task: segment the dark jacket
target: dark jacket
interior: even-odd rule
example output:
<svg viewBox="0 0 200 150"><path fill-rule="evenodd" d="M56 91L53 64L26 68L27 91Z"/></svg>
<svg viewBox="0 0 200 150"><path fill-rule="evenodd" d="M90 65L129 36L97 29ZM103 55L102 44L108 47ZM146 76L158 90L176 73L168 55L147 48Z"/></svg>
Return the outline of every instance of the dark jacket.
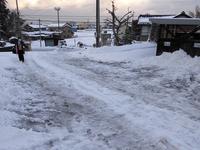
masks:
<svg viewBox="0 0 200 150"><path fill-rule="evenodd" d="M17 54L25 54L25 45L23 41L19 41L16 47L17 49Z"/></svg>

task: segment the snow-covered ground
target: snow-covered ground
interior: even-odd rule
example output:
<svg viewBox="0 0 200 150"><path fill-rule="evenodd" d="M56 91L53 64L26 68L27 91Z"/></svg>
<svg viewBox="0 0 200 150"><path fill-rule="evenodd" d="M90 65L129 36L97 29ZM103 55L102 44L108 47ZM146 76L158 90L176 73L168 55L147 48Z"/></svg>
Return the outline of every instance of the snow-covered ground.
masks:
<svg viewBox="0 0 200 150"><path fill-rule="evenodd" d="M8 53L0 53L0 74L1 78L0 89L1 93L0 102L0 149L5 150L45 150L49 149L54 150L130 150L200 150L200 73L200 58L191 58L182 51L175 52L174 54L164 54L158 57L155 56L156 45L153 43L139 43L121 47L105 47L96 49L88 46L87 49L70 48L56 49L52 51L39 51L27 52L25 56L25 64L18 62L16 55Z"/></svg>
<svg viewBox="0 0 200 150"><path fill-rule="evenodd" d="M85 46L92 47L95 42L95 31L93 30L80 30L77 32L75 32L74 37L75 38L67 39L66 40L68 47L76 47L78 42L82 42Z"/></svg>

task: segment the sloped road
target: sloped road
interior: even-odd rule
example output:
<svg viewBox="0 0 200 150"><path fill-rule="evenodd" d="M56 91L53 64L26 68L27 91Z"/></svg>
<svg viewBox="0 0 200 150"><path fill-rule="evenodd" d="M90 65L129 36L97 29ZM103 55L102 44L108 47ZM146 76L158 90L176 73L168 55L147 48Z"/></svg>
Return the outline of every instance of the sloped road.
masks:
<svg viewBox="0 0 200 150"><path fill-rule="evenodd" d="M30 146L30 149L48 149L63 150L67 149L74 150L102 149L125 150L185 150L189 148L192 141L196 141L192 147L198 148L199 137L200 133L196 130L200 125L198 95L194 93L198 89L200 81L195 78L195 74L180 79L170 80L166 75L166 68L162 68L158 66L133 66L132 64L124 62L102 62L91 60L87 58L76 58L70 57L67 52L51 52L45 53L41 52L38 52L27 55L27 62L19 67L7 67L6 69L10 74L13 84L21 95L17 96L21 100L11 104L8 110L16 113L19 117L15 127L38 132L46 133L47 135L52 134L52 131L56 131L55 135L49 140L39 145ZM186 125L185 122L191 122Z"/></svg>

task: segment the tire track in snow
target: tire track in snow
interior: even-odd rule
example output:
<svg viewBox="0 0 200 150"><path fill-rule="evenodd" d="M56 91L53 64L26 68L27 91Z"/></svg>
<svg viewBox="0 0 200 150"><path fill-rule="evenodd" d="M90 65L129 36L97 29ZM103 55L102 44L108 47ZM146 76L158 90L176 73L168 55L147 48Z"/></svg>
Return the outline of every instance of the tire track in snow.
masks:
<svg viewBox="0 0 200 150"><path fill-rule="evenodd" d="M40 61L39 62L40 67L44 69L44 67L47 72L55 73L58 78L59 75L60 79L65 79L65 83L66 85L69 81L72 85L72 87L84 94L93 97L97 100L101 100L113 110L115 114L124 114L125 120L127 120L129 125L132 124L132 128L128 130L130 131L132 130L138 137L137 142L135 141L133 145L133 146L128 147L127 149L131 147L137 148L144 149L148 147L148 149L163 149L159 146L160 145L151 141L154 140L150 138L153 138L148 134L146 133L145 129L139 127L136 122L136 124L132 122L132 117L136 117L135 116L125 115L126 114L130 111L131 114L132 106L129 106L130 102L132 98L128 96L118 92L113 91L107 88L103 87L95 82L94 81L83 78L78 75L70 70L63 70L63 68L59 68L59 66L51 64L48 63L50 62L45 62L45 60L41 60L39 61L38 58L34 58L34 62ZM144 104L139 103L141 104L135 103L140 107L144 106ZM131 135L120 135L122 136L126 136L131 137ZM167 139L163 138L165 141L169 141ZM164 142L167 143L171 143L169 142ZM162 145L162 141L160 144ZM46 66L51 65L48 67ZM128 141L124 142L127 143ZM131 140L134 141L134 139ZM146 138L141 138L144 137Z"/></svg>
<svg viewBox="0 0 200 150"><path fill-rule="evenodd" d="M130 127L130 123L126 119L123 114L116 113L112 109L108 107L106 103L87 93L81 92L74 86L75 80L71 81L71 78L65 77L65 73L62 74L56 73L52 70L45 67L39 63L33 58L30 58L29 61L21 66L6 69L12 74L13 87L17 87L18 92L20 91L22 95L18 95L20 100L10 105L9 111L17 113L19 117L15 127L22 129L30 130L37 132L41 132L46 133L48 137L54 128L58 128L62 133L62 128L67 129L67 134L60 137L56 135L46 142L32 147L30 149L64 149L62 148L56 148L66 143L72 146L71 148L84 150L93 149L113 149L113 150L126 148L127 149L135 148L138 149L145 145L149 147L149 143L142 138ZM74 141L79 141L74 145ZM79 147L80 144L84 147ZM64 78L65 82L62 82Z"/></svg>

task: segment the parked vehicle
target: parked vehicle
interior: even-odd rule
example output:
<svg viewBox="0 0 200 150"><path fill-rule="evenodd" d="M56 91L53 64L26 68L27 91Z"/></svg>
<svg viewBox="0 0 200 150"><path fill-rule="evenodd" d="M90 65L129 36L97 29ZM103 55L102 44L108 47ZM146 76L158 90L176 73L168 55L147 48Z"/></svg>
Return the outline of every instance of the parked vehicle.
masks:
<svg viewBox="0 0 200 150"><path fill-rule="evenodd" d="M0 47L5 47L6 43L5 41L0 41Z"/></svg>
<svg viewBox="0 0 200 150"><path fill-rule="evenodd" d="M4 41L0 41L0 52L5 52L14 51L15 47L15 45Z"/></svg>

